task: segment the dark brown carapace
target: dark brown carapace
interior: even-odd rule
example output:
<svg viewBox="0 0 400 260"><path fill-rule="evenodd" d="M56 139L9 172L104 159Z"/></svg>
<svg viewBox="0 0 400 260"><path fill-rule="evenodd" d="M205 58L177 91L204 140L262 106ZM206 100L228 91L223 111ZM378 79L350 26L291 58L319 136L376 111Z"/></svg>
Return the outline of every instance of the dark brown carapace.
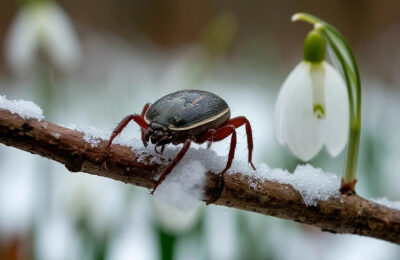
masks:
<svg viewBox="0 0 400 260"><path fill-rule="evenodd" d="M162 153L165 147L171 143L175 145L183 143L183 147L178 154L166 168L155 185L151 193L152 195L158 186L181 160L189 148L192 141L199 144L207 142L209 148L212 142L220 141L231 135L231 143L227 163L221 174L222 179L224 173L230 168L233 160L236 146L236 128L245 125L247 137L248 151L248 161L255 170L252 160L253 143L251 126L248 120L242 116L230 118L230 109L226 102L215 94L209 92L197 90L181 90L162 97L153 104L146 104L143 109L141 115L137 114L128 115L122 120L112 133L107 146L107 151L109 154L113 139L122 131L132 119L141 127L141 134L144 147L150 142L155 145L155 152Z"/></svg>

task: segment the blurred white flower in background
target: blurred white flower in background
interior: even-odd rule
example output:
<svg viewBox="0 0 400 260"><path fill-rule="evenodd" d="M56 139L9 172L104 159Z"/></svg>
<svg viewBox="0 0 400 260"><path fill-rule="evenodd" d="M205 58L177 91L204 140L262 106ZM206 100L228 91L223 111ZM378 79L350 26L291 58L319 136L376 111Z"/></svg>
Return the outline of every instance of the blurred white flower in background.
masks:
<svg viewBox="0 0 400 260"><path fill-rule="evenodd" d="M294 155L304 161L308 161L318 154L324 145L332 156L337 156L343 149L347 143L349 127L349 100L345 83L339 72L325 61L325 43L322 37L318 32L312 31L306 39L304 51L304 60L291 72L281 88L277 100L274 113L274 131L276 140L282 145L286 144ZM310 44L307 41L309 37L313 37Z"/></svg>
<svg viewBox="0 0 400 260"><path fill-rule="evenodd" d="M56 192L62 193L61 197L63 201L66 201L66 206L70 215L80 218L84 218L88 219L88 227L97 237L101 237L107 232L109 227L117 224L120 220L124 210L126 191L121 183L115 182L111 182L104 178L98 178L88 175L65 175L59 176L55 182L54 186L58 186L58 191ZM64 184L62 187L58 184L62 179Z"/></svg>
<svg viewBox="0 0 400 260"><path fill-rule="evenodd" d="M1 155L0 172L0 243L2 239L11 240L15 235L22 236L30 231L34 216L35 202L37 198L38 190L37 191L38 181L34 173L31 169L33 168L35 158L16 149L10 149L6 150L0 150Z"/></svg>
<svg viewBox="0 0 400 260"><path fill-rule="evenodd" d="M159 223L163 229L169 233L174 234L182 234L192 229L199 220L200 214L200 209L201 209L200 205L189 209L180 209L170 205L162 201L154 200L155 210L156 216Z"/></svg>
<svg viewBox="0 0 400 260"><path fill-rule="evenodd" d="M49 1L35 3L28 3L20 9L10 26L6 36L5 47L5 56L8 63L14 72L22 74L30 71L37 57L39 50L43 52L50 61L60 70L64 72L69 72L77 67L81 61L81 49L79 41L70 19L57 3Z"/></svg>
<svg viewBox="0 0 400 260"><path fill-rule="evenodd" d="M35 245L37 248L38 259L45 260L52 260L56 259L58 260L79 259L79 248L82 246L76 233L74 225L68 215L62 213L56 212L45 218L40 218L38 226L39 226L34 234L35 238Z"/></svg>

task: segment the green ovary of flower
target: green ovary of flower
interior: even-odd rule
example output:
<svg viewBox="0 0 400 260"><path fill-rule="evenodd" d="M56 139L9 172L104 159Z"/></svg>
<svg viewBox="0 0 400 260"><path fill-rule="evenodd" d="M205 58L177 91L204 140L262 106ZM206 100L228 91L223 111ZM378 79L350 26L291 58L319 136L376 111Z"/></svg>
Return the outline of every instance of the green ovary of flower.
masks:
<svg viewBox="0 0 400 260"><path fill-rule="evenodd" d="M308 61L313 63L317 63L321 62L325 60L326 44L325 40L323 36L318 29L313 29L315 30L310 31L307 36L304 42L303 51L303 57L305 61Z"/></svg>

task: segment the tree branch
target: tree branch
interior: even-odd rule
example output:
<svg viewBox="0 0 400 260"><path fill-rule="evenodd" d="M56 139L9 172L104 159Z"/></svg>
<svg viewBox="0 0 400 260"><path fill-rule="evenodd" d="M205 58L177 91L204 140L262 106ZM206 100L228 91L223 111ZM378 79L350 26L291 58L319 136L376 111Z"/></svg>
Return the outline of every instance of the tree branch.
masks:
<svg viewBox="0 0 400 260"><path fill-rule="evenodd" d="M343 195L324 201L320 201L317 206L306 206L301 195L292 186L270 181L251 180L239 173L225 175L223 188L221 189L218 176L211 172L207 174L207 181L204 198L205 202L256 212L312 225L333 233L349 233L378 238L400 244L400 211L380 205L362 198L357 195ZM131 148L118 145L114 145L110 155L107 159L106 168L104 166L106 141L100 142L96 148L84 141L82 133L43 121L32 119L26 120L15 114L11 114L8 110L0 109L0 142L29 152L43 156L63 164L72 172L80 171L121 181L146 188L151 188L155 185L154 177L166 166L153 162L151 154L143 160L139 160ZM252 189L248 182L257 183L257 190Z"/></svg>

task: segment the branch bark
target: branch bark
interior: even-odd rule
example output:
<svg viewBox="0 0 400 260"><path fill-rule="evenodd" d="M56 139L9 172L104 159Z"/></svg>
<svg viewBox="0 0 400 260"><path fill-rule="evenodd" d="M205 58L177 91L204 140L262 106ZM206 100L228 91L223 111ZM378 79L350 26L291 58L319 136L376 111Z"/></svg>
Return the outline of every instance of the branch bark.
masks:
<svg viewBox="0 0 400 260"><path fill-rule="evenodd" d="M323 231L328 231L334 233L349 233L372 237L400 244L400 211L383 206L367 200L355 194L351 195L342 194L338 197L318 202L317 206L306 206L300 194L289 185L268 181L251 180L240 173L225 175L222 189L217 175L210 172L207 176L207 182L204 194L204 202L241 209L312 225L318 227ZM105 141L100 142L97 147L93 147L83 140L83 134L48 122L31 119L26 120L6 110L0 109L0 142L8 146L12 146L45 157L63 164L72 172L84 172L117 180L134 185L152 189L155 183L154 178L166 166L152 162L151 154L144 160L139 160L129 147L114 145L105 168L103 163L106 157L105 149L106 145ZM256 182L258 188L255 190L249 185L249 181Z"/></svg>

